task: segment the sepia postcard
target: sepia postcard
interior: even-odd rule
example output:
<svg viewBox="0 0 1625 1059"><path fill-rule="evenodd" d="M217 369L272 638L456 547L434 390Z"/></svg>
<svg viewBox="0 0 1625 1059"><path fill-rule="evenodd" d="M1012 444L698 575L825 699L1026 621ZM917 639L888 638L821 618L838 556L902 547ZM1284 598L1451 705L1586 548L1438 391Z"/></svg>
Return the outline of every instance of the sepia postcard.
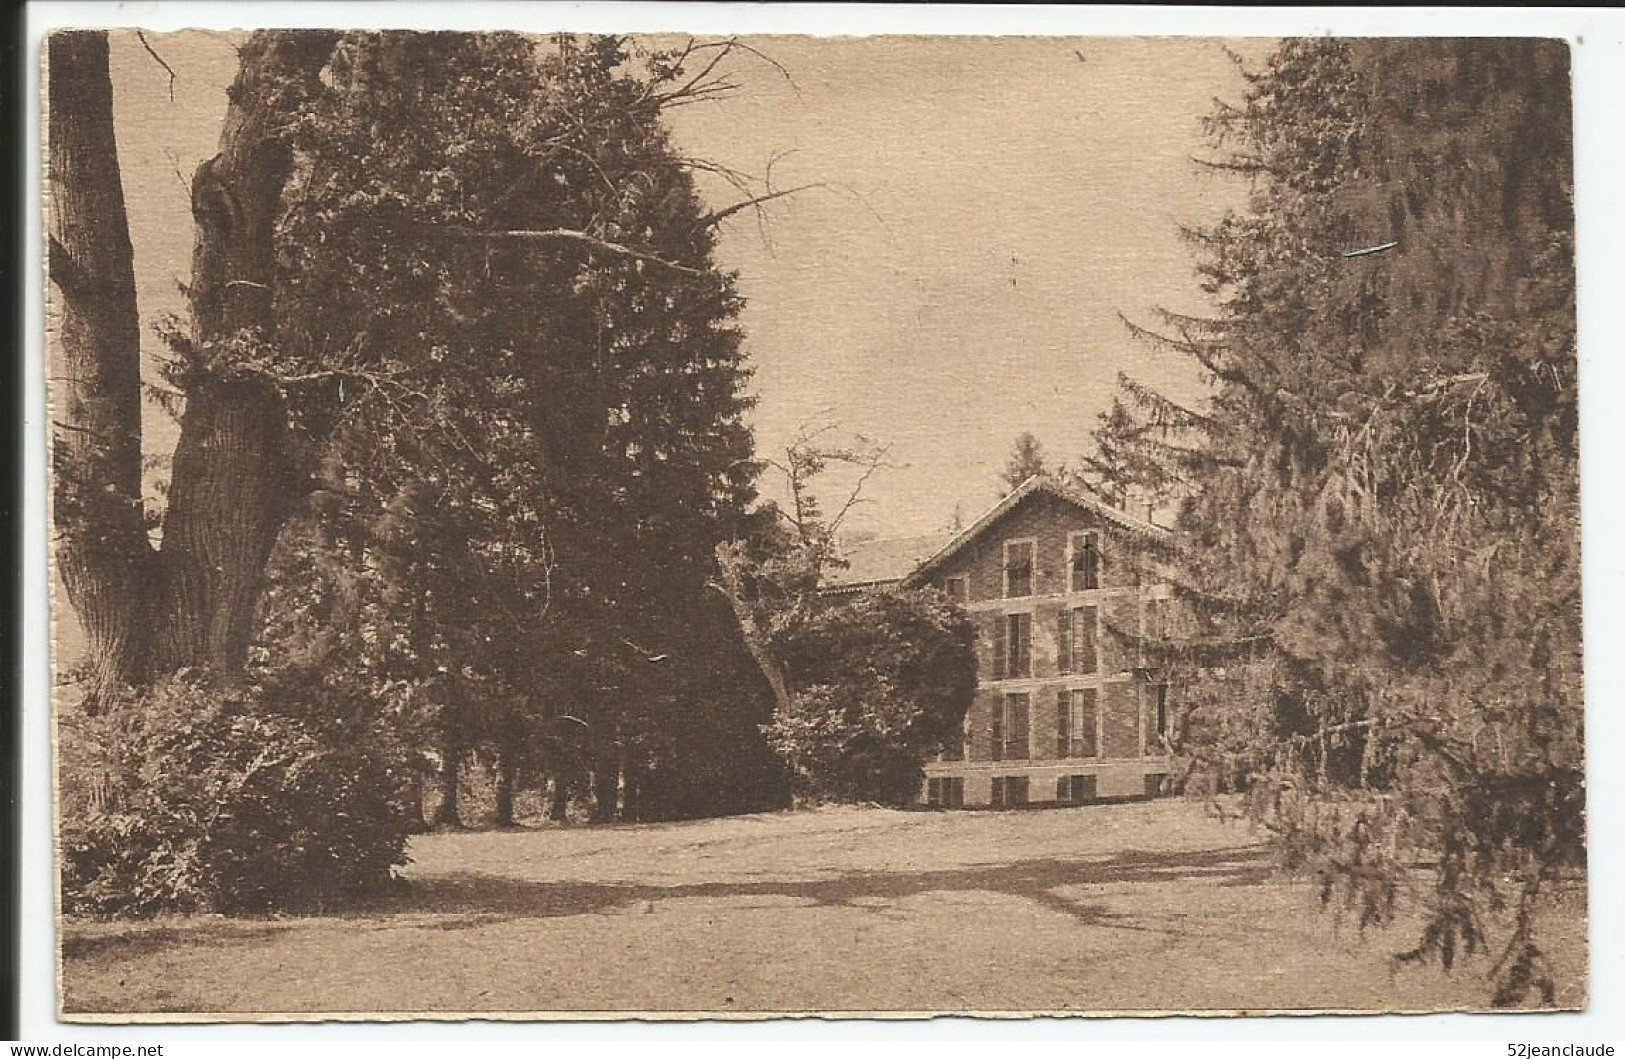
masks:
<svg viewBox="0 0 1625 1059"><path fill-rule="evenodd" d="M59 1018L71 1022L882 1017L1579 1010L1588 988L1572 94L1567 42L1520 37L748 36L301 29L165 32L55 30L41 44L49 398Z"/></svg>

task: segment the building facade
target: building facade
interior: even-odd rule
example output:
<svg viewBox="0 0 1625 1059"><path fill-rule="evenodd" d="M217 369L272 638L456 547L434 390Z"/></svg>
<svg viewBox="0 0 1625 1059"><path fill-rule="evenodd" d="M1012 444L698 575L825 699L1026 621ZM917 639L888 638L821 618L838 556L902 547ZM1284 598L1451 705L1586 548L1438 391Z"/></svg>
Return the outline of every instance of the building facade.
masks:
<svg viewBox="0 0 1625 1059"><path fill-rule="evenodd" d="M1145 664L1141 641L1159 636L1169 590L1163 584L1143 584L1126 555L1133 535L1166 537L1166 531L1046 477L1034 477L898 578L882 578L871 563L859 564L864 581L836 587L837 592L896 580L910 586L932 585L958 600L977 628L978 691L964 724L963 740L927 764L920 803L947 808L1075 803L1159 794L1170 768L1163 741L1168 721L1168 689ZM910 551L894 542L878 542L895 554ZM917 539L910 546L917 555L924 547Z"/></svg>

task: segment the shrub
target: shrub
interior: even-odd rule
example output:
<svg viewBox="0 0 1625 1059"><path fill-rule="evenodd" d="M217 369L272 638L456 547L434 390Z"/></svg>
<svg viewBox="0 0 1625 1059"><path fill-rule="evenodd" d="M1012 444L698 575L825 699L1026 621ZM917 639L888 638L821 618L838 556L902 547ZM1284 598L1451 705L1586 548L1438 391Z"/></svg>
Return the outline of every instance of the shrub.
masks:
<svg viewBox="0 0 1625 1059"><path fill-rule="evenodd" d="M957 741L976 688L974 629L965 613L940 592L926 589L873 592L823 608L807 621L789 646L790 670L801 679L790 706L763 729L772 747L790 764L797 794L804 799L906 805L918 795L925 757Z"/></svg>
<svg viewBox="0 0 1625 1059"><path fill-rule="evenodd" d="M405 864L407 759L362 702L310 681L274 686L227 687L183 673L94 717L65 715L60 735L62 795L62 909L68 913L147 915L159 912L256 912L318 909L388 884L394 866Z"/></svg>

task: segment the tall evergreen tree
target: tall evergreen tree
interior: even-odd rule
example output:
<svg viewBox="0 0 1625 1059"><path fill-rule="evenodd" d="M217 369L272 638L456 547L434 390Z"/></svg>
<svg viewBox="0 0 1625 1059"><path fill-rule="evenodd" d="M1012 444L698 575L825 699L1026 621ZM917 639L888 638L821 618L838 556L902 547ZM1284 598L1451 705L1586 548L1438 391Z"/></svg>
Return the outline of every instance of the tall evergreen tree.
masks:
<svg viewBox="0 0 1625 1059"><path fill-rule="evenodd" d="M1434 865L1427 928L1407 959L1435 958L1447 965L1496 939L1495 1002L1552 1001L1557 984L1535 937L1539 899L1584 857L1574 322L1568 56L1557 41L1286 41L1250 79L1246 98L1209 119L1219 167L1249 180L1251 202L1210 229L1190 232L1206 287L1221 308L1213 320L1168 315L1140 335L1191 355L1213 383L1208 407L1189 410L1131 384L1099 436L1128 485L1177 489L1185 496L1171 553L1143 558L1169 572L1183 606L1167 645L1147 644L1187 691L1176 742L1200 775L1247 791L1294 859L1318 872L1326 901L1346 900L1364 924L1386 921L1414 864Z"/></svg>
<svg viewBox="0 0 1625 1059"><path fill-rule="evenodd" d="M515 746L565 713L576 720L573 756L596 776L600 816L614 815L621 775L657 758L674 771L673 735L689 711L714 707L703 681L717 666L716 609L705 588L715 542L735 534L754 479L733 279L711 265L715 220L697 198L688 162L666 140L661 110L695 90L672 57L654 55L640 70L614 38L536 42L508 35L352 34L335 49L331 90L313 101L301 120L303 177L283 234L285 356L275 374L306 384L305 436L317 445L338 425L339 462L356 476L362 517L379 521L378 550L398 557L388 569L402 584L398 659L430 688L446 804L454 807L460 762L489 745L504 789L512 785ZM730 743L755 730L748 696Z"/></svg>
<svg viewBox="0 0 1625 1059"><path fill-rule="evenodd" d="M1045 473L1046 467L1042 444L1032 432L1026 431L1017 436L1001 475L1002 493L1011 492L1032 476Z"/></svg>

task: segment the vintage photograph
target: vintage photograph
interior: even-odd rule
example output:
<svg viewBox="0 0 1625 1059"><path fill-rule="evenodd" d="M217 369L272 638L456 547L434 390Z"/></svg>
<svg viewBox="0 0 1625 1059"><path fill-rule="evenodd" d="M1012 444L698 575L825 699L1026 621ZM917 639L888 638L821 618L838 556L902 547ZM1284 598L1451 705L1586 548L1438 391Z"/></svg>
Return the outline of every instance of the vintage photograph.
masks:
<svg viewBox="0 0 1625 1059"><path fill-rule="evenodd" d="M1139 1015L1584 1009L1589 983L1570 52L1563 39L587 35L322 29L166 32L65 29L42 44L60 1017L68 1022Z"/></svg>

